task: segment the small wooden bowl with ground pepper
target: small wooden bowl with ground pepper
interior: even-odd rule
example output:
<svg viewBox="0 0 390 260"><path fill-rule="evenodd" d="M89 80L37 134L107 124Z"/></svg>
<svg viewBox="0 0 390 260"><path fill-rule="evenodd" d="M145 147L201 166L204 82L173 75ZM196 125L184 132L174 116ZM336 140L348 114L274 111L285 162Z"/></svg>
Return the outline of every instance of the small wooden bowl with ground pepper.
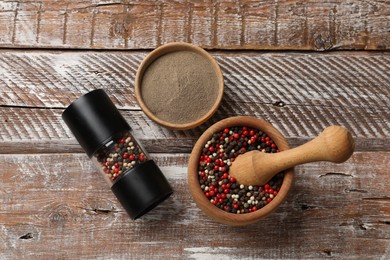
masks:
<svg viewBox="0 0 390 260"><path fill-rule="evenodd" d="M200 47L191 44L180 42L175 42L160 46L145 57L138 69L135 81L135 91L136 97L141 108L149 118L163 126L173 129L183 130L193 128L203 123L211 117L216 111L222 99L224 88L223 78L222 73L218 64L210 54Z"/></svg>
<svg viewBox="0 0 390 260"><path fill-rule="evenodd" d="M288 143L281 133L266 121L252 117L238 116L222 120L209 127L200 137L193 148L188 165L188 185L193 198L199 208L207 215L216 221L225 224L237 226L252 224L265 217L279 207L286 198L292 185L294 173L292 168L279 174L268 184L261 186L245 186L236 182L236 180L228 175L228 169L236 156L250 150L257 149L266 152L276 152L289 149ZM236 148L242 147L236 152L232 146Z"/></svg>

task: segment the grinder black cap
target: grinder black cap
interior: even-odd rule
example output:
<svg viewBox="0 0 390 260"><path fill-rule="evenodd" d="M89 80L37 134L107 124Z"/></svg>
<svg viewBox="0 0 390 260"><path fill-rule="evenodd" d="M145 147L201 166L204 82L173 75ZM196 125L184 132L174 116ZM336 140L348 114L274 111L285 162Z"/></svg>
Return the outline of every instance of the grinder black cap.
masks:
<svg viewBox="0 0 390 260"><path fill-rule="evenodd" d="M122 132L130 130L130 127L106 93L103 89L97 89L82 96L66 108L62 115L63 119L70 129L79 143L90 158L104 143L115 135Z"/></svg>
<svg viewBox="0 0 390 260"><path fill-rule="evenodd" d="M66 109L62 115L63 119L82 147L90 158L104 145L112 140L116 136L131 129L129 125L125 120L103 89L98 89L85 94L75 101ZM133 219L137 219L148 212L171 195L173 192L171 187L162 172L153 160L148 160L121 174L111 187L111 189L128 214Z"/></svg>
<svg viewBox="0 0 390 260"><path fill-rule="evenodd" d="M169 184L160 170L153 160L148 160L127 172L112 185L111 189L128 214L132 219L136 219L147 213L171 195L173 192Z"/></svg>

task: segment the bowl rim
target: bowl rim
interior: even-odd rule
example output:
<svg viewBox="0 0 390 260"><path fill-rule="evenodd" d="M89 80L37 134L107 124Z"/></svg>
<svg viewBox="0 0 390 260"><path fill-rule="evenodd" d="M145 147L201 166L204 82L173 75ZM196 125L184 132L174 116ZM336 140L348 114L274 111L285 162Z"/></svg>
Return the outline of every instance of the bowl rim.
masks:
<svg viewBox="0 0 390 260"><path fill-rule="evenodd" d="M151 52L144 58L139 67L136 74L135 83L135 95L138 102L141 108L148 117L159 124L168 128L172 129L181 130L185 130L193 128L200 125L206 121L215 113L219 106L222 100L224 89L223 75L221 70L217 62L207 51L202 48L192 44L183 42L173 42L161 46L157 48ZM217 77L218 83L218 94L214 103L210 110L204 115L195 121L183 124L178 124L166 121L161 119L154 114L147 106L143 99L141 92L142 79L145 72L152 63L160 57L168 53L176 52L177 51L190 51L199 54L203 57L211 64Z"/></svg>
<svg viewBox="0 0 390 260"><path fill-rule="evenodd" d="M262 208L254 212L242 214L229 213L218 208L207 199L200 187L198 179L198 164L201 151L206 143L214 133L218 132L228 127L237 126L246 126L259 129L266 133L276 144L281 151L290 149L287 141L283 135L267 121L253 117L247 116L237 116L224 119L209 127L199 138L194 146L189 159L188 168L188 184L192 197L199 208L207 215L216 221L225 224L237 226L251 224L256 222L265 217L278 208L285 200L292 185L294 177L294 169L291 168L284 171L285 175L280 190L271 202Z"/></svg>

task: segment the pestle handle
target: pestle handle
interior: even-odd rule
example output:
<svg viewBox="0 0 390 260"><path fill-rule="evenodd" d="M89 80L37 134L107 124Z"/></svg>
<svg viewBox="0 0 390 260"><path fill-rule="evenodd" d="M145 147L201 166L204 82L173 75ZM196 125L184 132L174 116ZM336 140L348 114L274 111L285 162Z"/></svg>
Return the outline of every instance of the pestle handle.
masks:
<svg viewBox="0 0 390 260"><path fill-rule="evenodd" d="M337 163L341 163L347 160L352 155L354 148L354 141L349 131L343 127L337 126L328 127L314 139L298 147L275 154L267 154L259 152L252 153L253 173L258 176L253 176L257 181L259 183L265 183L273 177L277 173L300 164L319 161L327 161Z"/></svg>

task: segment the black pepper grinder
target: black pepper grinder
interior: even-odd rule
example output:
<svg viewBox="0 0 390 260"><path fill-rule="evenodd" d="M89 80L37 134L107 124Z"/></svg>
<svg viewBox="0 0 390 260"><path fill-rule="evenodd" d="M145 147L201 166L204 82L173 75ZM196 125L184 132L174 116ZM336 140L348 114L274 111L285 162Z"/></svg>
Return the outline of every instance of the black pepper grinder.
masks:
<svg viewBox="0 0 390 260"><path fill-rule="evenodd" d="M70 129L88 156L92 159L99 170L111 186L111 189L128 214L133 219L137 219L148 212L171 195L173 191L165 177L159 168L137 141L131 134L131 128L117 109L106 93L101 88L90 92L82 96L67 107L61 116Z"/></svg>

